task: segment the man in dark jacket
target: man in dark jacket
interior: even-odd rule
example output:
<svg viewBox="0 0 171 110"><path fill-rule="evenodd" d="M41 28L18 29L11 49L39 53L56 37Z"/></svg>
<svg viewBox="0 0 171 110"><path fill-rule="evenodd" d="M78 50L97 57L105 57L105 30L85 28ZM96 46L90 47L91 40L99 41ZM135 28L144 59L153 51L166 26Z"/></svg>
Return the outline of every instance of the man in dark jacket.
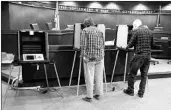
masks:
<svg viewBox="0 0 171 110"><path fill-rule="evenodd" d="M130 64L130 72L128 76L128 88L123 91L125 93L132 96L134 95L134 86L135 78L139 69L140 69L141 75L141 81L139 87L138 95L139 97L143 97L145 90L146 82L147 78L147 74L149 69L151 54L151 50L154 46L153 38L153 34L151 30L146 27L142 25L142 23L140 19L135 19L133 23L133 29L132 36L126 48L127 49L133 47L134 47L135 53L135 54Z"/></svg>

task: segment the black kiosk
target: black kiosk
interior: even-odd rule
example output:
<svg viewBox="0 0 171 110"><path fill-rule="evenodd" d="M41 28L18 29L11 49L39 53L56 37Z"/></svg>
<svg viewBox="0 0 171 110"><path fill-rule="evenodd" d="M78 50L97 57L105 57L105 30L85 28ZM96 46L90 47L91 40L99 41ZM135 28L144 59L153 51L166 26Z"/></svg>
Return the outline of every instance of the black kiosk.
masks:
<svg viewBox="0 0 171 110"><path fill-rule="evenodd" d="M30 82L35 80L34 77L39 74L37 73L43 73L38 71L43 71L44 68L45 77L43 79L45 78L46 79L46 83L48 89L49 88L48 77L47 73L46 64L52 64L54 65L54 67L56 74L57 80L60 87L61 87L59 78L56 67L55 62L51 63L50 63L49 58L49 50L48 39L48 35L46 32L40 31L28 31L22 30L24 31L18 31L18 61L19 65L22 65L19 67L22 67L22 78L23 82ZM20 72L19 70L18 77L20 76ZM43 65L43 69L42 67Z"/></svg>

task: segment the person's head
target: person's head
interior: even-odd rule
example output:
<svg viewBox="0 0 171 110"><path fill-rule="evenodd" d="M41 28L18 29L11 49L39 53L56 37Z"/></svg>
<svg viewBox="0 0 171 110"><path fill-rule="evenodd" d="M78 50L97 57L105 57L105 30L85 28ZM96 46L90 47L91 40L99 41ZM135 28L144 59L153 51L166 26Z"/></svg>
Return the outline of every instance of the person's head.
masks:
<svg viewBox="0 0 171 110"><path fill-rule="evenodd" d="M142 21L139 19L135 19L133 22L133 30L138 28L138 27L142 25Z"/></svg>
<svg viewBox="0 0 171 110"><path fill-rule="evenodd" d="M86 27L93 26L95 25L94 20L90 17L88 18L86 18L83 23Z"/></svg>

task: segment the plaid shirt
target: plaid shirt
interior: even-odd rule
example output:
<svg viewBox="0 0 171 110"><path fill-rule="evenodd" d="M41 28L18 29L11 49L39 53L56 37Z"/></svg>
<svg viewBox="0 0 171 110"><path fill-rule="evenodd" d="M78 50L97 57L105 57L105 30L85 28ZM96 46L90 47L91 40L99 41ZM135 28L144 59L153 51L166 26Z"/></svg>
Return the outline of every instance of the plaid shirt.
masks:
<svg viewBox="0 0 171 110"><path fill-rule="evenodd" d="M103 59L104 55L104 48L105 46L104 41L103 34L97 27L91 26L89 27L88 27L84 29L83 30L81 34L81 40L80 44L81 48L81 56L87 58L89 60L98 61L102 59Z"/></svg>
<svg viewBox="0 0 171 110"><path fill-rule="evenodd" d="M130 48L134 46L135 54L137 56L141 56L150 58L151 56L151 48L155 47L154 46L153 35L152 31L147 28L146 28L142 26L141 26L137 29L136 29L132 32L132 36L127 46L127 48Z"/></svg>

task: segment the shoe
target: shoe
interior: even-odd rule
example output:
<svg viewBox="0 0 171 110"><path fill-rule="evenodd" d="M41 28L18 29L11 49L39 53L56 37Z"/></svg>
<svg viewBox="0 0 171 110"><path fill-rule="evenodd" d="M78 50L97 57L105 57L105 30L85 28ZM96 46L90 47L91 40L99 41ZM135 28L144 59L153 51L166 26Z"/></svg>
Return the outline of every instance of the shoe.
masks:
<svg viewBox="0 0 171 110"><path fill-rule="evenodd" d="M83 98L81 99L88 102L92 102L92 98L85 97Z"/></svg>
<svg viewBox="0 0 171 110"><path fill-rule="evenodd" d="M141 99L143 97L144 93L139 90L138 93L138 95Z"/></svg>
<svg viewBox="0 0 171 110"><path fill-rule="evenodd" d="M141 98L143 98L143 94L139 94L137 95Z"/></svg>
<svg viewBox="0 0 171 110"><path fill-rule="evenodd" d="M134 96L134 92L131 91L127 89L124 89L123 92L128 95L133 96Z"/></svg>
<svg viewBox="0 0 171 110"><path fill-rule="evenodd" d="M95 95L93 96L96 100L100 100L100 95Z"/></svg>

